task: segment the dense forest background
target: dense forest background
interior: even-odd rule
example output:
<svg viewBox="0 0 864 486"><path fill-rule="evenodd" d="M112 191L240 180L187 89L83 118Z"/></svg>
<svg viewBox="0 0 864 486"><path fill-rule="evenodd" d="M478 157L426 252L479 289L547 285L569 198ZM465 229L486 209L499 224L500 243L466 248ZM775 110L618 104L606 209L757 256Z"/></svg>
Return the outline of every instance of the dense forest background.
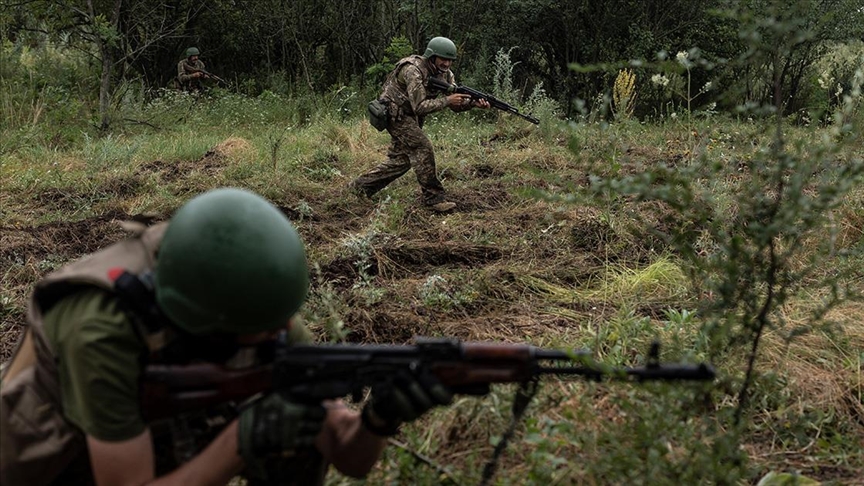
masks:
<svg viewBox="0 0 864 486"><path fill-rule="evenodd" d="M690 89L676 101L693 101L691 108L718 103L721 110L746 103L774 105L773 98L781 98L784 113L827 112L851 82L864 34L864 13L859 0L801 0L796 2L712 0L622 1L604 2L584 0L390 0L368 1L296 0L220 0L205 2L182 0L5 0L0 18L4 63L0 73L7 81L17 79L33 99L52 92L59 98L98 99L103 128L110 123L109 111L130 96L152 96L156 89L170 86L186 47L197 45L209 70L230 81L233 89L254 97L267 90L278 94L323 93L345 86L375 91L395 59L413 52L421 52L430 38L440 35L454 39L461 55L453 68L461 82L489 89L494 83L496 54L507 53L512 67L512 93L526 96L538 89L559 103L565 116L572 116L581 106L573 100L592 100L611 88L617 70L609 66L629 65L645 80L677 52L687 51L695 69L689 72ZM634 110L641 117L657 114L667 92L642 89ZM773 58L753 59L753 39L769 43L783 42ZM694 94L710 80L712 88L696 98ZM29 69L20 62L26 50L32 65ZM593 66L590 70L573 70L574 66Z"/></svg>

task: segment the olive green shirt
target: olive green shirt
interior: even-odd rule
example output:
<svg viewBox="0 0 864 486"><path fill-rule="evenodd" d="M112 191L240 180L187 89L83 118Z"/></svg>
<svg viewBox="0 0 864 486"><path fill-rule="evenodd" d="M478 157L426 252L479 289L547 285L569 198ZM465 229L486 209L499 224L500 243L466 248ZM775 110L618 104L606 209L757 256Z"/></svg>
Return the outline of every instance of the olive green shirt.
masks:
<svg viewBox="0 0 864 486"><path fill-rule="evenodd" d="M86 434L103 441L121 441L131 439L142 433L146 426L140 409L139 392L139 378L149 351L134 325L120 308L117 299L105 291L94 289L78 292L61 300L45 314L43 321L46 336L54 351L57 363L64 417ZM299 323L291 326L289 343L308 343L314 340L306 327Z"/></svg>

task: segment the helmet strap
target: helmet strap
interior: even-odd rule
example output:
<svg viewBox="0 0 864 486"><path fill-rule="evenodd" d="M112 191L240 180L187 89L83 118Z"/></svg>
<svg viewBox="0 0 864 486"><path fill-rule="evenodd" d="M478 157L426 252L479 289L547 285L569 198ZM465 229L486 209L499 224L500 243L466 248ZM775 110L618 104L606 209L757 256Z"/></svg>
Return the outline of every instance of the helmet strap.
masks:
<svg viewBox="0 0 864 486"><path fill-rule="evenodd" d="M142 324L147 335L158 334L171 325L170 320L161 312L155 300L154 279L152 272L148 272L138 275L122 269L111 269L108 276L114 280L114 290L124 311L129 314Z"/></svg>
<svg viewBox="0 0 864 486"><path fill-rule="evenodd" d="M235 335L226 333L221 333L198 336L190 334L175 324L162 312L156 301L153 272L148 272L137 275L122 269L113 269L108 273L114 280L114 290L123 309L132 320L140 324L136 326L150 349L152 361L161 363L184 364L193 361L204 361L216 363L223 363L235 355L240 348Z"/></svg>

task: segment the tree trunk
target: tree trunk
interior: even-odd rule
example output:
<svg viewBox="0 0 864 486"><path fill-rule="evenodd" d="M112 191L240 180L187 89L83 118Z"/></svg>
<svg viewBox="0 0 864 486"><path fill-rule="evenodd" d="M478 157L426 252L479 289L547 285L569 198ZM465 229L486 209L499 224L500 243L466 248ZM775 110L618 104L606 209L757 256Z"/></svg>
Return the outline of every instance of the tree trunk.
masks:
<svg viewBox="0 0 864 486"><path fill-rule="evenodd" d="M97 17L92 0L87 0L87 4L89 12L91 23L94 29L94 38L100 53L102 68L100 82L99 102L100 130L104 131L108 129L111 123L110 112L111 92L112 90L111 81L113 62L113 48L109 42L103 36L97 23ZM122 0L115 0L110 22L110 26L117 33L119 26L119 20L122 3Z"/></svg>

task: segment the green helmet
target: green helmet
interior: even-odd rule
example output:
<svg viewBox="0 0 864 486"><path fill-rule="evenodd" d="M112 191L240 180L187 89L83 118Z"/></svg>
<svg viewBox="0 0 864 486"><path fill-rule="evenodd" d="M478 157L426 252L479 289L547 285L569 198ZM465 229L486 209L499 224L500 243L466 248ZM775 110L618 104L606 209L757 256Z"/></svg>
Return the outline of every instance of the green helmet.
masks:
<svg viewBox="0 0 864 486"><path fill-rule="evenodd" d="M437 56L446 59L455 60L457 56L457 50L455 44L449 39L445 37L434 37L428 43L423 57L428 59L434 56Z"/></svg>
<svg viewBox="0 0 864 486"><path fill-rule="evenodd" d="M186 49L186 57L196 56L200 55L200 54L199 50L195 47L190 47Z"/></svg>
<svg viewBox="0 0 864 486"><path fill-rule="evenodd" d="M182 206L171 220L160 244L155 272L156 301L164 313L180 328L194 335L220 333L247 334L284 328L305 300L309 285L308 269L303 244L294 227L282 212L260 196L242 189L224 188L207 192L192 199Z"/></svg>

